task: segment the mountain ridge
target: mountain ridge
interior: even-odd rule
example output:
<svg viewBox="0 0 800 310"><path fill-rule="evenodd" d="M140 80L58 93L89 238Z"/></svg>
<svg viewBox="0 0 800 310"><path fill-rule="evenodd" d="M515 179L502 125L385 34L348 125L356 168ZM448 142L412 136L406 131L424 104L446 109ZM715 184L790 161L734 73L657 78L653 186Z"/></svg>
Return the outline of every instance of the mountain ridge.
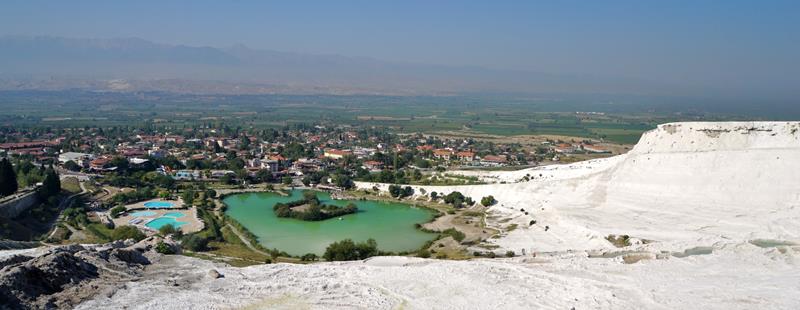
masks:
<svg viewBox="0 0 800 310"><path fill-rule="evenodd" d="M356 57L326 54L308 54L255 49L240 44L225 48L164 44L137 38L81 39L46 36L0 36L0 78L33 81L52 78L69 78L89 80L164 80L175 79L205 81L222 81L229 83L273 84L307 88L329 88L375 92L406 93L495 92L525 92L610 93L656 95L670 94L676 87L653 82L622 78L593 77L486 68L471 66L450 66L386 61L368 57Z"/></svg>

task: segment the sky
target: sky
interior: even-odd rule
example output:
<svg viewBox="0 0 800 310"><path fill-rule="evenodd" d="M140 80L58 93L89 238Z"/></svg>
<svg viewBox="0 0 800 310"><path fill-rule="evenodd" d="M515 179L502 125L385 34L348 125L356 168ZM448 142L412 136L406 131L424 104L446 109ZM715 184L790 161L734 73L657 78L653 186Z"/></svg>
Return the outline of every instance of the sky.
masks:
<svg viewBox="0 0 800 310"><path fill-rule="evenodd" d="M0 3L0 35L44 35L83 38L137 37L162 43L225 47L240 43L253 48L306 53L363 56L392 61L510 69L552 73L633 78L666 83L680 83L714 87L751 87L759 90L791 93L800 86L797 75L800 68L800 1L677 0L669 1L284 1L12 1Z"/></svg>

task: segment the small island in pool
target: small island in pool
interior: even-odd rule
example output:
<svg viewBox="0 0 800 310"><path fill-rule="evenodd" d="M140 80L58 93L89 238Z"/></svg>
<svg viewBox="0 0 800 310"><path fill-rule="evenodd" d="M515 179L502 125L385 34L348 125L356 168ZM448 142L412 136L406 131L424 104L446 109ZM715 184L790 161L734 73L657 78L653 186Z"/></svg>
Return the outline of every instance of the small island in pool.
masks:
<svg viewBox="0 0 800 310"><path fill-rule="evenodd" d="M344 207L333 205L321 204L315 193L311 191L307 191L303 193L303 199L284 203L278 203L273 206L273 211L277 217L288 218L293 218L306 221L319 221L354 213L358 212L358 208L355 204L351 203Z"/></svg>

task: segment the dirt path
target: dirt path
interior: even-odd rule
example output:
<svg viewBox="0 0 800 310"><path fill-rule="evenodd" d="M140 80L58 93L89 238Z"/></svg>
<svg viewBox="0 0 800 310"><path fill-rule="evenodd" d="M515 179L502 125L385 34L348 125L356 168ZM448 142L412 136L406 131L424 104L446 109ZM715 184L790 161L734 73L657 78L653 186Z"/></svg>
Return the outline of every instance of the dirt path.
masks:
<svg viewBox="0 0 800 310"><path fill-rule="evenodd" d="M251 250L262 255L269 257L271 257L271 255L258 249L254 246L252 244L249 239L244 236L240 231L228 223L226 226L235 234L236 234L239 239Z"/></svg>
<svg viewBox="0 0 800 310"><path fill-rule="evenodd" d="M81 189L81 192L74 194L69 196L60 203L58 207L59 211L59 214L54 221L50 224L52 228L50 232L45 240L53 237L57 230L57 224L63 220L63 214L64 208L71 200L80 195L88 193L88 191L85 186L83 182L78 182ZM68 227L73 233L75 233L74 228Z"/></svg>

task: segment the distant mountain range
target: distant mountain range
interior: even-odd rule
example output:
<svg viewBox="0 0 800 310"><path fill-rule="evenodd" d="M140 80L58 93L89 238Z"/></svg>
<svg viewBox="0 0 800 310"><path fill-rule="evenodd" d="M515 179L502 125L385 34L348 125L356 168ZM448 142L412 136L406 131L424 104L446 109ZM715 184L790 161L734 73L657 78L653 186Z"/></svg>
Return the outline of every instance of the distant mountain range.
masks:
<svg viewBox="0 0 800 310"><path fill-rule="evenodd" d="M443 94L473 92L569 93L576 94L593 93L651 95L686 93L686 88L631 79L573 76L520 71L393 62L361 57L350 57L335 55L316 55L252 49L242 45L223 48L160 44L137 38L105 39L79 39L54 37L0 36L0 89L55 89L78 88L97 90L124 91L158 90L197 93L256 93L409 94Z"/></svg>

